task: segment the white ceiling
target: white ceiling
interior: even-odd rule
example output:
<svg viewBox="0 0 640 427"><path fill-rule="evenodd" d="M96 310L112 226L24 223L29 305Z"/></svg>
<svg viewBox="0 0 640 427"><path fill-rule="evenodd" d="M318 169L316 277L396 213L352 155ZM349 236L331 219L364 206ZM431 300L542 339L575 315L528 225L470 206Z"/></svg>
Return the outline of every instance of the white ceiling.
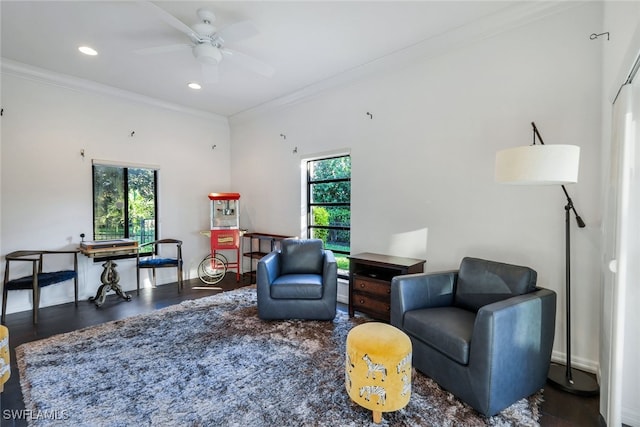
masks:
<svg viewBox="0 0 640 427"><path fill-rule="evenodd" d="M165 22L147 5L132 1L2 1L0 5L1 21L1 55L4 63L14 62L88 80L186 107L230 117L330 82L390 58L400 58L402 54L413 50L424 54L426 47L434 51L464 32L464 28L475 28L474 37L486 36L508 26L509 20L516 24L540 11L539 2L505 1L189 1L161 1L153 3L188 25L197 22L196 10L204 6L216 14L215 26L221 29L237 21L250 20L259 31L259 35L225 46L270 64L276 71L271 77L262 76L243 67L231 57L225 56L219 66L218 83L203 83L201 66L188 49L149 55L136 54L136 49L190 42L187 36ZM98 56L90 57L77 52L80 45L90 45L99 52ZM204 87L200 92L187 88L187 82L200 81ZM401 67L403 61L393 59Z"/></svg>

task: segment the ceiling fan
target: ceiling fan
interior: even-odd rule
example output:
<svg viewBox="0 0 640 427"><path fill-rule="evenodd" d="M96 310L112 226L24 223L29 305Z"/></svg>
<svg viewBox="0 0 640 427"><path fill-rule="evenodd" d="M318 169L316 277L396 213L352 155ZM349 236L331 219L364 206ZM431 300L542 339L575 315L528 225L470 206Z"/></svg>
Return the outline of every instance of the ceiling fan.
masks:
<svg viewBox="0 0 640 427"><path fill-rule="evenodd" d="M190 39L191 43L176 44L140 49L134 51L139 54L155 54L187 49L191 49L194 56L202 66L203 78L204 82L216 82L218 78L218 67L225 56L237 64L266 77L271 77L275 71L272 66L256 58L225 47L225 43L229 42L238 41L252 37L258 34L256 27L249 21L242 21L231 24L219 31L213 24L216 15L210 10L203 8L198 9L196 13L199 19L197 23L190 27L163 9L150 2L138 2L166 23L183 33Z"/></svg>

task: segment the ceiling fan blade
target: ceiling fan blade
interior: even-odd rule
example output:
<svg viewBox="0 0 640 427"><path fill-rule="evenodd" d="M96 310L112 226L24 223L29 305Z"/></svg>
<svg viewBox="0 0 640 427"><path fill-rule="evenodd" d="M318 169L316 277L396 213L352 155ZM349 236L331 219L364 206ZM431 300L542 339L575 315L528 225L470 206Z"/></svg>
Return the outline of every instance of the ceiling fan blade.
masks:
<svg viewBox="0 0 640 427"><path fill-rule="evenodd" d="M138 4L146 8L150 12L154 14L159 18L169 25L173 27L179 31L185 34L195 41L200 40L199 36L187 25L163 9L157 6L150 1L138 1Z"/></svg>
<svg viewBox="0 0 640 427"><path fill-rule="evenodd" d="M217 83L219 79L218 66L214 65L206 64L202 64L202 72L203 82L208 83Z"/></svg>
<svg viewBox="0 0 640 427"><path fill-rule="evenodd" d="M219 37L220 37L226 42L231 42L240 41L249 38L253 37L259 34L258 30L255 26L252 21L246 20L231 24L225 27L218 32Z"/></svg>
<svg viewBox="0 0 640 427"><path fill-rule="evenodd" d="M272 66L262 61L248 55L232 50L224 48L225 49L221 49L223 53L229 57L229 59L250 70L266 77L270 77L274 74L275 70Z"/></svg>
<svg viewBox="0 0 640 427"><path fill-rule="evenodd" d="M155 47L145 48L134 50L136 54L146 55L171 52L182 50L191 49L193 45L181 43L183 44L176 44L160 46Z"/></svg>

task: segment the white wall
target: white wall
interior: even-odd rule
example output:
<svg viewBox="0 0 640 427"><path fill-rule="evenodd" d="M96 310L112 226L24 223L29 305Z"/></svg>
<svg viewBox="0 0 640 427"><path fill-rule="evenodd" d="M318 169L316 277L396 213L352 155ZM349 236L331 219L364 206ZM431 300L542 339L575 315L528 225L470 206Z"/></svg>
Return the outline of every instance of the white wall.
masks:
<svg viewBox="0 0 640 427"><path fill-rule="evenodd" d="M51 79L31 78L2 70L2 145L0 254L23 249L56 249L77 247L82 232L88 241L92 239L92 182L91 159L97 159L159 165L159 217L160 237L182 238L186 269L192 278L199 261L209 250L209 241L198 232L209 228L209 201L207 196L210 191L230 191L230 163L229 130L227 120L218 116L183 112L125 98L108 94L108 88L100 87L101 94L60 84L57 76ZM84 300L94 295L100 283L101 264L80 256L80 297ZM73 286L69 284L42 289L41 307L66 302L73 301ZM136 289L135 260L120 260L118 269L121 277L120 283L125 290ZM8 313L31 309L30 291L15 291L8 298ZM158 273L159 284L175 281L175 271L167 270Z"/></svg>
<svg viewBox="0 0 640 427"><path fill-rule="evenodd" d="M601 4L587 3L525 26L386 74L375 76L273 110L255 118L231 119L232 161L231 175L235 190L243 195L242 225L253 231L298 235L303 202L300 197L300 158L326 152L350 150L352 157L352 253L367 251L426 257L428 271L456 268L463 256L470 255L533 266L539 273L539 285L559 292L554 358L564 360L564 197L559 187L512 187L495 184L493 177L494 155L500 149L531 143L531 121L535 121L547 144L569 143L581 145L580 184L567 187L588 228L578 230L572 221L573 315L573 352L575 365L596 371L598 360L598 348L599 258L601 97L601 45L590 40L588 36L601 26ZM394 243L399 236L412 243L400 249Z"/></svg>

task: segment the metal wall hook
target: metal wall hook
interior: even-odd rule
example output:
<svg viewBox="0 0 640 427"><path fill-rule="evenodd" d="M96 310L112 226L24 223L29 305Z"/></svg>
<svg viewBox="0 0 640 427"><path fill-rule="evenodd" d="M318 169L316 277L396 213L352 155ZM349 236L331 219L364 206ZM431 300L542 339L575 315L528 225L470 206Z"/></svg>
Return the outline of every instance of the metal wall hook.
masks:
<svg viewBox="0 0 640 427"><path fill-rule="evenodd" d="M366 112L366 115L370 117L370 119L373 119L373 117L372 113L368 112Z"/></svg>
<svg viewBox="0 0 640 427"><path fill-rule="evenodd" d="M609 36L610 36L609 32L605 32L598 34L594 33L590 35L590 40L594 40L600 37L601 36L605 35L607 36L607 40L610 40Z"/></svg>
<svg viewBox="0 0 640 427"><path fill-rule="evenodd" d="M286 140L287 136L286 138L286 135L281 133L280 136L281 138Z"/></svg>

